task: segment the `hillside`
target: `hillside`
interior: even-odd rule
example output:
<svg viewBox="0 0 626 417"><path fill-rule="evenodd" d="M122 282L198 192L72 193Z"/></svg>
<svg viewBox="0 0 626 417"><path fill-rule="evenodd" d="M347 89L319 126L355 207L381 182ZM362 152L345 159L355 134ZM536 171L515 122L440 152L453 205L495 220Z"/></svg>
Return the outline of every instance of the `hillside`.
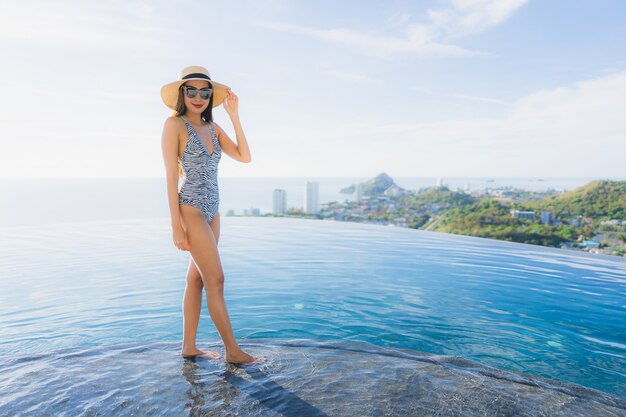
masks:
<svg viewBox="0 0 626 417"><path fill-rule="evenodd" d="M417 195L407 196L401 197L399 200L403 203L414 208L420 209L427 205L437 204L443 208L449 208L462 207L474 203L477 199L463 192L456 192L451 190L444 186L445 187L431 187Z"/></svg>
<svg viewBox="0 0 626 417"><path fill-rule="evenodd" d="M526 209L536 211L550 211L552 215L558 218L568 217L574 215L580 215L597 219L601 218L626 220L626 181L595 180L586 185L568 192L563 193L541 200L523 203L523 205Z"/></svg>
<svg viewBox="0 0 626 417"><path fill-rule="evenodd" d="M577 238L577 233L570 228L563 228L559 230L553 227L536 224L530 221L513 218L510 212L511 208L508 204L487 198L473 204L445 212L429 229L444 232L457 234L491 238L547 246L556 246L562 242Z"/></svg>
<svg viewBox="0 0 626 417"><path fill-rule="evenodd" d="M363 195L370 196L382 195L386 189L395 184L397 186L394 181L387 173L382 173L367 181L361 183L361 191ZM356 183L340 190L340 193L351 194L355 192L356 188ZM401 187L398 188L402 189Z"/></svg>
<svg viewBox="0 0 626 417"><path fill-rule="evenodd" d="M595 228L588 224L580 228L568 223L568 220L575 216L591 217L596 223L602 219L626 220L626 181L611 181L597 180L577 189L538 201L510 204L499 202L488 198L444 212L441 216L428 226L432 230L451 233L486 237L549 246L555 246L563 242L576 240L579 235L593 237ZM541 211L550 211L553 216L565 222L558 226L541 224L539 215ZM515 219L511 214L513 209L537 212L536 220Z"/></svg>

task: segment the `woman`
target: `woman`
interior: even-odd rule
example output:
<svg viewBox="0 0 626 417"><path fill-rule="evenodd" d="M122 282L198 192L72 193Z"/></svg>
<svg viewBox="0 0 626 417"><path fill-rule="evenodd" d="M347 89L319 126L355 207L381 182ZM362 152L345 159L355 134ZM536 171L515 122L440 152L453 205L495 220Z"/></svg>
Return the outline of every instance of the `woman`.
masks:
<svg viewBox="0 0 626 417"><path fill-rule="evenodd" d="M209 73L204 67L192 66L183 69L179 80L165 85L160 92L165 104L174 110L174 115L168 118L164 125L162 137L162 150L166 170L167 190L174 244L178 249L191 252L183 301L184 326L181 356L186 357L205 355L215 359L220 358L220 353L198 349L196 345L196 335L201 309L203 287L206 288L207 302L210 315L224 343L227 363L249 363L263 361L264 357L254 357L241 350L235 340L224 300L224 276L217 248L220 227L219 194L217 179L217 170L222 151L237 161L247 163L251 162L251 154L238 116L238 97L226 86L211 80ZM233 124L236 133L237 145L232 141L222 128L213 121L211 109L222 103ZM179 191L178 186L179 176L183 176L184 181Z"/></svg>

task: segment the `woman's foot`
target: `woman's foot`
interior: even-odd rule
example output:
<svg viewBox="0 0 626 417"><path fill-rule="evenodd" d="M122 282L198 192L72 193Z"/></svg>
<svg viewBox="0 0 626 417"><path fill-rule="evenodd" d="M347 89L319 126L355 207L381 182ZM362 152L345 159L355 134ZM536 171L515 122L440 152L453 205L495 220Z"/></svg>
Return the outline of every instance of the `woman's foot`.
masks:
<svg viewBox="0 0 626 417"><path fill-rule="evenodd" d="M218 352L201 350L202 349L192 348L194 349L182 350L181 351L181 355L185 358L189 358L197 356L206 356L212 359L219 359L222 357L221 356Z"/></svg>
<svg viewBox="0 0 626 417"><path fill-rule="evenodd" d="M237 364L245 364L250 365L260 363L265 361L266 359L265 357L257 356L252 356L239 349L239 350L232 352L227 351L226 356L226 361L230 363Z"/></svg>

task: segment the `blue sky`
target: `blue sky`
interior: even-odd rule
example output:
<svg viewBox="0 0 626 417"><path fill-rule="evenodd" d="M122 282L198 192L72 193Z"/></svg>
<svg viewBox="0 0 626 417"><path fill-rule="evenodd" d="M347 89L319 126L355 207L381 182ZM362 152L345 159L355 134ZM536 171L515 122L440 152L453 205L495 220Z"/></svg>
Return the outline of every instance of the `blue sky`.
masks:
<svg viewBox="0 0 626 417"><path fill-rule="evenodd" d="M214 79L230 86L239 95L241 120L254 160L242 165L223 154L219 176L240 177L374 176L383 171L393 176L586 177L626 179L626 28L626 2L619 0L584 1L466 0L364 2L244 1L210 2L61 1L5 2L0 19L1 87L4 94L0 114L0 177L164 177L160 140L163 122L171 112L160 102L160 86L176 79L182 66L205 65ZM214 110L215 121L236 139L227 113L220 107Z"/></svg>

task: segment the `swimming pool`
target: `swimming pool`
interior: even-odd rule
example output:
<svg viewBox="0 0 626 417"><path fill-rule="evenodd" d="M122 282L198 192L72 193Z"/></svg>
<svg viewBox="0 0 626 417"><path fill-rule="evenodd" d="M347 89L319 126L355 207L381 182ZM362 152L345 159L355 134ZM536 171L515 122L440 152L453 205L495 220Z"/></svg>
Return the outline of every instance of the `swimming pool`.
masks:
<svg viewBox="0 0 626 417"><path fill-rule="evenodd" d="M182 334L181 305L188 255L171 246L169 219L125 220L8 228L0 232L0 329L0 392L0 415L50 415L66 409L70 415L170 415L183 412L192 415L219 415L219 410L236 410L242 415L399 415L433 413L479 415L570 415L590 410L626 416L626 263L623 259L507 242L376 225L282 218L236 218L223 216L219 247L226 278L225 297L236 337L245 350L268 356L268 362L254 367L236 367L209 360L185 361L177 355ZM201 348L213 347L224 352L204 304L197 338Z"/></svg>

